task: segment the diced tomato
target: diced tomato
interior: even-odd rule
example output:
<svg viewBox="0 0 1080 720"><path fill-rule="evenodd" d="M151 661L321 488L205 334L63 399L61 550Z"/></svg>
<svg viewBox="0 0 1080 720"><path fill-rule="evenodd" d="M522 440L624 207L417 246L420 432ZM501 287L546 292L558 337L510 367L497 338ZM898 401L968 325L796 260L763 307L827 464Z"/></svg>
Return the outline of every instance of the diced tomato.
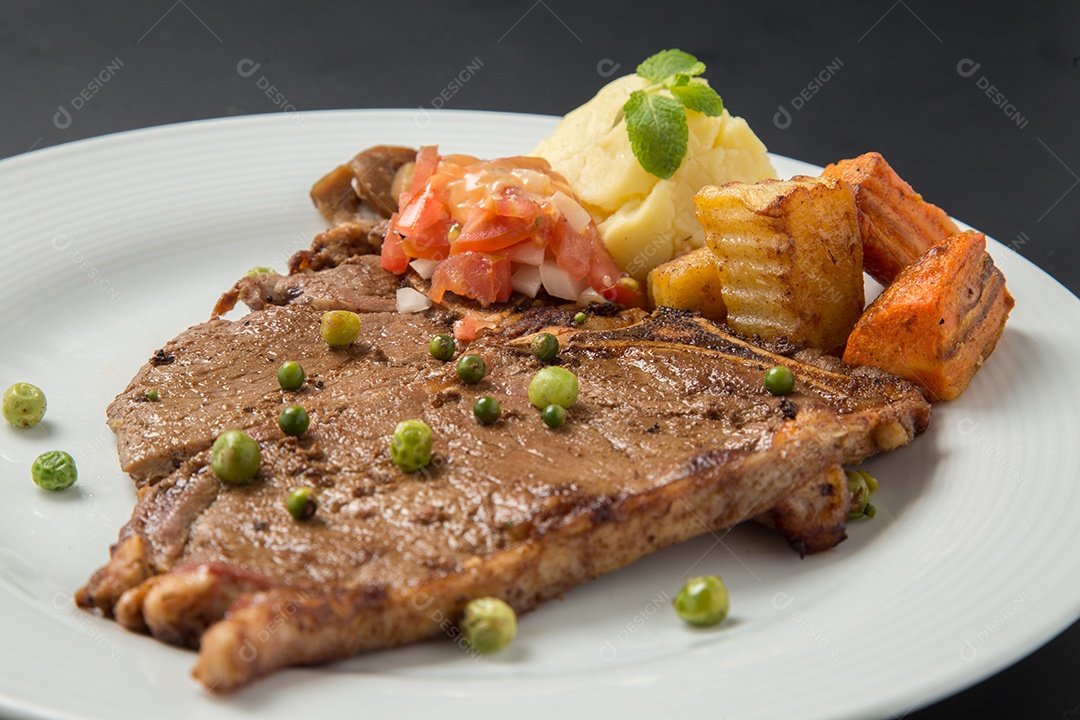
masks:
<svg viewBox="0 0 1080 720"><path fill-rule="evenodd" d="M501 216L520 219L532 224L541 212L536 202L528 197L519 189L510 187L504 189L493 196L494 212Z"/></svg>
<svg viewBox="0 0 1080 720"><path fill-rule="evenodd" d="M437 267L433 276L429 295L436 303L441 302L446 291L451 291L464 297L471 297L485 307L494 302L504 302L508 300L512 291L510 262L505 256L474 252L467 252L450 256Z"/></svg>
<svg viewBox="0 0 1080 720"><path fill-rule="evenodd" d="M529 237L534 221L521 218L503 216L487 210L477 209L472 214L462 229L460 234L454 243L451 252L455 254L466 252L491 252L505 249Z"/></svg>
<svg viewBox="0 0 1080 720"><path fill-rule="evenodd" d="M590 228L589 233L591 245L589 279L590 285L604 296L607 300L630 307L645 307L645 297L636 283L625 275L616 263L595 228Z"/></svg>
<svg viewBox="0 0 1080 720"><path fill-rule="evenodd" d="M604 290L602 294L606 300L629 307L645 307L644 296L640 290L634 290L618 281L616 284Z"/></svg>
<svg viewBox="0 0 1080 720"><path fill-rule="evenodd" d="M551 215L541 214L534 223L534 229L532 233L533 238L546 247L553 247L556 241L555 239L559 232L559 217L558 219Z"/></svg>
<svg viewBox="0 0 1080 720"><path fill-rule="evenodd" d="M450 218L442 202L431 188L426 188L413 197L401 210L398 218L394 226L395 230L405 235L421 233L445 218Z"/></svg>
<svg viewBox="0 0 1080 720"><path fill-rule="evenodd" d="M477 338L480 325L478 318L472 313L468 313L453 324L455 340L469 342Z"/></svg>
<svg viewBox="0 0 1080 720"><path fill-rule="evenodd" d="M402 246L402 238L397 232L393 230L397 216L396 212L390 219L387 233L381 248L381 265L383 269L396 274L403 274L408 267L410 259L404 252Z"/></svg>
<svg viewBox="0 0 1080 720"><path fill-rule="evenodd" d="M419 150L416 157L412 182L410 187L404 191L399 199L399 207L409 202L426 184L438 165L439 158L437 146L422 146Z"/></svg>
<svg viewBox="0 0 1080 720"><path fill-rule="evenodd" d="M406 236L402 242L402 247L406 255L412 258L420 258L441 261L447 258L451 251L451 245L448 239L448 234L453 221L445 214L438 222L423 232Z"/></svg>
<svg viewBox="0 0 1080 720"><path fill-rule="evenodd" d="M382 253L383 267L401 274L413 257L439 261L431 278L430 296L438 303L447 290L485 305L510 299L512 262L528 264L543 262L548 247L558 267L574 282L586 282L610 300L627 304L641 304L642 296L635 284L626 280L603 243L596 226L591 223L581 232L575 231L550 198L557 191L573 197L573 190L542 158L517 157L483 161L464 155L439 156L436 146L425 146L418 151L412 185L399 198L400 213L393 216ZM509 260L506 253L529 242L536 252L513 251L517 260Z"/></svg>
<svg viewBox="0 0 1080 720"><path fill-rule="evenodd" d="M589 240L589 281L593 288L601 292L614 285L624 274L612 257L598 234L593 232Z"/></svg>
<svg viewBox="0 0 1080 720"><path fill-rule="evenodd" d="M557 265L569 275L573 280L579 280L587 276L590 272L591 262L594 249L588 238L574 231L564 217L560 218L557 224L557 228L551 242L551 246L555 256Z"/></svg>

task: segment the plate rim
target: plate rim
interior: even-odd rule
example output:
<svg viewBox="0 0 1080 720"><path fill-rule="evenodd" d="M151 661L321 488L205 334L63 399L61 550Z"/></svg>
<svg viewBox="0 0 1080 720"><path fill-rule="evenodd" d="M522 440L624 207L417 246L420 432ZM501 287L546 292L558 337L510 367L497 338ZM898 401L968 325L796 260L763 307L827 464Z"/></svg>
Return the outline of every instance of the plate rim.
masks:
<svg viewBox="0 0 1080 720"><path fill-rule="evenodd" d="M176 135L181 135L194 129L240 126L252 124L293 122L279 112L261 114L202 119L120 131L39 149L0 160L0 182L9 170L17 169L24 164L46 161L53 156L125 143L134 138L141 141ZM928 693L920 707L960 691L996 674L1039 648L1080 618L1080 597L1073 599L1073 616L1065 621L1039 623L1044 630L1024 644L1026 649L1019 654L1000 651L986 653L993 660L980 664L982 671L964 674L969 680L956 683L938 693ZM416 110L395 108L373 108L356 110L344 109L305 111L299 114L306 116L372 118L379 117L402 117L414 115ZM1027 258L1008 246L988 236L993 242L993 255L1004 252L1012 262L1020 262L1039 275L1042 282L1048 279L1074 301L1074 311L1080 306L1080 300L1066 287ZM514 120L524 120L553 123L559 120L557 116L496 111L460 110L427 111L441 115L499 117ZM6 696L0 695L0 707L17 712L17 706L8 705ZM771 156L814 167L812 164L772 153Z"/></svg>

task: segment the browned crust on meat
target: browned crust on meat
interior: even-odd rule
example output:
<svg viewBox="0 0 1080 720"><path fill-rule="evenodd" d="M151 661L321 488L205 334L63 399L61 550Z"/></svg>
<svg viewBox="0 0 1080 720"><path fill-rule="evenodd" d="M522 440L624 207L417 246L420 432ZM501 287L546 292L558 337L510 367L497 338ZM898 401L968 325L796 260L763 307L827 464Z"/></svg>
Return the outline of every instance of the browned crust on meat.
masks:
<svg viewBox="0 0 1080 720"><path fill-rule="evenodd" d="M252 310L260 310L270 305L283 305L292 302L301 290L304 279L298 277L315 271L333 268L346 263L351 259L377 253L386 231L386 221L372 222L346 222L316 236L311 249L297 252L289 260L290 274L285 276L272 272L242 278L220 297L213 309L211 317L216 319L230 312L241 301ZM395 309L394 298L383 293L376 295L371 293L371 277L353 279L361 282L353 287L352 294L362 294L374 300L369 305L357 305L357 311L387 311ZM348 294L351 289L348 285L336 283L340 293ZM390 275L384 281L395 282Z"/></svg>
<svg viewBox="0 0 1080 720"><path fill-rule="evenodd" d="M351 257L359 255L373 254L378 252L386 235L387 224L385 220L376 222L346 222L321 233L315 237L311 249L297 252L289 261L289 273L315 271L335 267Z"/></svg>
<svg viewBox="0 0 1080 720"><path fill-rule="evenodd" d="M771 524L801 556L825 551L834 547L846 538L846 527L851 505L851 496L845 472L841 466L834 465L795 491L780 500L769 513Z"/></svg>
<svg viewBox="0 0 1080 720"><path fill-rule="evenodd" d="M147 559L143 539L138 535L131 535L122 539L111 548L109 563L95 572L88 583L75 594L76 605L85 608L98 608L108 615L123 594L131 589L141 585L150 578L153 573Z"/></svg>
<svg viewBox="0 0 1080 720"><path fill-rule="evenodd" d="M132 623L129 629L140 630L142 624L138 622L140 614L147 631L160 640L177 645L197 647L206 628L224 616L228 608L242 596L264 590L275 585L270 579L246 572L234 566L222 563L209 563L188 569L180 568L166 574L157 576L148 591L135 598L126 609L125 618Z"/></svg>
<svg viewBox="0 0 1080 720"><path fill-rule="evenodd" d="M270 590L238 602L202 636L199 657L192 674L206 686L217 691L228 690L291 664L315 664L424 639L447 631L443 620L454 621L470 598L500 596L521 613L563 593L582 582L622 567L641 557L706 532L729 527L772 505L791 488L821 474L822 437L848 432L840 424L816 415L792 424L769 452L755 454L738 451L705 452L674 469L651 492L578 507L565 521L548 532L476 561L464 570L423 583L368 587L323 595L296 589ZM873 417L862 417L868 429L877 425ZM778 473L786 482L775 482Z"/></svg>

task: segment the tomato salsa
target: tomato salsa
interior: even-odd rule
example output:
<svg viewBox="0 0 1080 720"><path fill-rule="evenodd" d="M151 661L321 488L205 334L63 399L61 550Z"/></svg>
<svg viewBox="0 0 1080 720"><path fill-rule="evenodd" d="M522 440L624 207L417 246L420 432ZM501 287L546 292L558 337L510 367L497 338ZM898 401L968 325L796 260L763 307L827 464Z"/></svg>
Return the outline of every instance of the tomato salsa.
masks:
<svg viewBox="0 0 1080 720"><path fill-rule="evenodd" d="M399 211L392 216L381 252L382 267L400 275L411 265L421 276L431 280L429 296L439 303L447 291L478 301L483 306L507 301L515 290L534 298L542 287L552 297L584 303L610 301L630 305L639 303L641 296L636 282L621 271L606 248L588 212L580 205L565 179L542 158L521 156L485 161L466 155L439 155L437 146L425 146L418 151L411 184L400 193Z"/></svg>

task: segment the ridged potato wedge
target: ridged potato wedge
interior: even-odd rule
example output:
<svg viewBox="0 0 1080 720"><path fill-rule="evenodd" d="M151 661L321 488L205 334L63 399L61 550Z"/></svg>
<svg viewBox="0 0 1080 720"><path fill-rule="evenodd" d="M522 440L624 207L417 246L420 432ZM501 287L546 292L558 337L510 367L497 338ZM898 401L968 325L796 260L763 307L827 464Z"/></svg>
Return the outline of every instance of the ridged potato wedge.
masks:
<svg viewBox="0 0 1080 720"><path fill-rule="evenodd" d="M727 323L736 331L774 341L784 336L800 346L832 351L842 347L864 308L862 245L854 196L850 187L838 179L797 176L790 181L766 180L753 184L737 183L704 187L695 197L698 218L705 230L707 243L717 257L722 296L728 312Z"/></svg>

